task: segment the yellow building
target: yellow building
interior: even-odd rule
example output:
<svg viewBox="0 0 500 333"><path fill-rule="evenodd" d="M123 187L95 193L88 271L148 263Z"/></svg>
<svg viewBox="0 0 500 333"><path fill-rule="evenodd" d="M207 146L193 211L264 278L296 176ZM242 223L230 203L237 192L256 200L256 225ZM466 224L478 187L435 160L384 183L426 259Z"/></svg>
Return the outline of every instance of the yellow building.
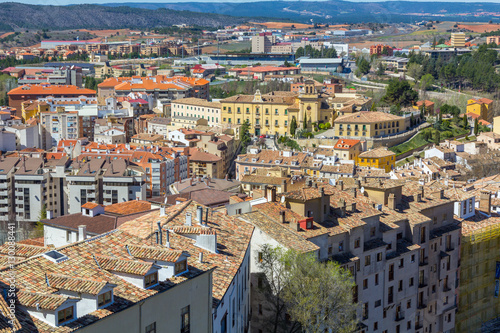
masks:
<svg viewBox="0 0 500 333"><path fill-rule="evenodd" d="M317 92L314 86L314 81L306 81L305 89L299 93L291 92L277 91L262 95L258 89L254 95L238 95L227 98L221 101L222 107L221 114L222 124L243 124L247 119L250 124L250 133L257 136L265 134L277 135L289 135L292 119L295 118L298 130L303 128L304 119L306 115L306 126L308 130L312 130L312 123L333 123L336 116L334 111L327 101L328 97L322 94Z"/></svg>
<svg viewBox="0 0 500 333"><path fill-rule="evenodd" d="M500 271L499 267L500 259L500 218L496 216L488 217L476 212L474 216L462 221L461 254L460 281L458 304L458 312L456 316L456 333L468 333L481 332L482 324L499 317L500 309L499 287L500 283ZM480 209L489 213L491 200L490 193L481 192Z"/></svg>
<svg viewBox="0 0 500 333"><path fill-rule="evenodd" d="M493 133L498 134L500 134L500 116L497 116L493 118Z"/></svg>
<svg viewBox="0 0 500 333"><path fill-rule="evenodd" d="M455 48L461 48L465 47L465 33L461 33L451 33L451 46Z"/></svg>
<svg viewBox="0 0 500 333"><path fill-rule="evenodd" d="M466 113L473 113L479 115L481 120L482 119L490 123L494 122L493 121L493 110L492 105L493 101L489 99L485 98L479 99L469 99L467 102Z"/></svg>
<svg viewBox="0 0 500 333"><path fill-rule="evenodd" d="M405 118L388 113L371 111L363 111L360 112L339 116L334 123L335 136L346 138L362 139L363 138L371 138L396 134L406 131Z"/></svg>
<svg viewBox="0 0 500 333"><path fill-rule="evenodd" d="M358 161L357 165L360 167L367 167L372 168L383 169L387 172L390 172L395 166L396 154L384 147L380 147L372 150L361 153L358 157Z"/></svg>
<svg viewBox="0 0 500 333"><path fill-rule="evenodd" d="M46 102L30 101L26 101L21 104L22 108L22 116L23 122L25 122L30 119L38 116L40 112L46 112L50 111L50 107Z"/></svg>

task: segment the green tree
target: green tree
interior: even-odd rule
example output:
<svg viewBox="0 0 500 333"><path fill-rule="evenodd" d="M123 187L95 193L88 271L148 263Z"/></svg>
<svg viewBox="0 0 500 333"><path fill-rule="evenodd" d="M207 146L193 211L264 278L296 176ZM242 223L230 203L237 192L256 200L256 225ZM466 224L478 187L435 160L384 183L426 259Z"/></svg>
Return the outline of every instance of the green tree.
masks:
<svg viewBox="0 0 500 333"><path fill-rule="evenodd" d="M474 134L476 137L479 133L479 123L477 117L474 122Z"/></svg>
<svg viewBox="0 0 500 333"><path fill-rule="evenodd" d="M441 143L440 142L440 131L436 130L434 133L434 142L437 144Z"/></svg>
<svg viewBox="0 0 500 333"><path fill-rule="evenodd" d="M407 80L391 79L388 85L386 90L386 94L382 97L382 101L388 104L399 104L402 106L409 106L413 104L418 98L418 93L412 89L408 81Z"/></svg>
<svg viewBox="0 0 500 333"><path fill-rule="evenodd" d="M290 125L290 132L291 136L295 136L297 128L297 124L296 119L293 115Z"/></svg>
<svg viewBox="0 0 500 333"><path fill-rule="evenodd" d="M376 108L376 104L374 103L373 102L370 108L370 111L376 111L377 109Z"/></svg>
<svg viewBox="0 0 500 333"><path fill-rule="evenodd" d="M250 132L249 134L250 124L247 118L243 123L240 129L240 136L241 152L242 154L246 153L246 149L249 144L251 141Z"/></svg>
<svg viewBox="0 0 500 333"><path fill-rule="evenodd" d="M420 79L422 71L422 66L416 63L412 63L408 65L408 67L407 72L408 76L412 77L417 83L419 79Z"/></svg>
<svg viewBox="0 0 500 333"><path fill-rule="evenodd" d="M314 254L299 254L292 251L288 251L281 261L286 269L286 283L283 289L282 296L287 306L287 310L292 320L300 323L304 332L319 333L329 329L337 333L349 333L354 331L357 323L356 316L356 305L353 301L352 296L353 280L349 272L340 267L338 263L331 261L320 263Z"/></svg>
<svg viewBox="0 0 500 333"><path fill-rule="evenodd" d="M422 76L420 80L420 85L421 89L425 91L432 87L435 83L435 81L434 77L430 74L426 74Z"/></svg>
<svg viewBox="0 0 500 333"><path fill-rule="evenodd" d="M307 115L305 111L304 113L303 128L305 131L307 128Z"/></svg>
<svg viewBox="0 0 500 333"><path fill-rule="evenodd" d="M371 67L370 62L363 57L359 57L356 62L357 68L357 72L358 70L360 74L365 75L369 73Z"/></svg>
<svg viewBox="0 0 500 333"><path fill-rule="evenodd" d="M467 116L468 115L464 114L462 120L462 127L466 129L467 129L468 125L468 121Z"/></svg>
<svg viewBox="0 0 500 333"><path fill-rule="evenodd" d="M380 76L382 76L385 72L385 67L383 63L381 62L379 62L378 68L376 74Z"/></svg>

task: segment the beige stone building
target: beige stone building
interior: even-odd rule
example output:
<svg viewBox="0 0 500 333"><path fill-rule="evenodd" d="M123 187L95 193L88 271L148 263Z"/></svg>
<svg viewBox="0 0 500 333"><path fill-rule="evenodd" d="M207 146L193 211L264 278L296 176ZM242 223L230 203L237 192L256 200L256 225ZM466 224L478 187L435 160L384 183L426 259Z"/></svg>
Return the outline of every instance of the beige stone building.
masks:
<svg viewBox="0 0 500 333"><path fill-rule="evenodd" d="M388 113L372 111L363 111L338 117L334 123L335 135L341 137L346 138L359 139L380 137L394 135L406 131L405 118Z"/></svg>
<svg viewBox="0 0 500 333"><path fill-rule="evenodd" d="M172 101L171 108L171 113L173 117L180 116L194 117L199 118L206 119L208 126L215 126L220 124L221 120L221 103L215 102L210 102L206 100L197 98L184 98Z"/></svg>

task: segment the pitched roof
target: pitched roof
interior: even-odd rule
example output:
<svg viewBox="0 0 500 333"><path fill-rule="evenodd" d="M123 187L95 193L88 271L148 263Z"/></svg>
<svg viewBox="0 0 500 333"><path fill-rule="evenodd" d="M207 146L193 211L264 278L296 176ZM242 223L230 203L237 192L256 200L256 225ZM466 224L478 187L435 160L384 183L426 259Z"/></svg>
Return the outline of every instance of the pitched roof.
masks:
<svg viewBox="0 0 500 333"><path fill-rule="evenodd" d="M98 255L100 256L95 256L96 261L101 268L106 270L119 272L143 276L153 268L154 264L149 262L139 262L134 260L120 259L114 258L107 256L102 256Z"/></svg>
<svg viewBox="0 0 500 333"><path fill-rule="evenodd" d="M18 303L23 306L35 308L38 306L39 308L49 310L55 310L64 303L68 300L72 299L76 300L76 298L55 294L50 294L30 292L21 290L16 293Z"/></svg>
<svg viewBox="0 0 500 333"><path fill-rule="evenodd" d="M357 112L350 114L342 115L335 119L334 123L369 123L383 121L397 121L404 120L404 118L399 116L388 113L383 112L371 111L360 111L362 112Z"/></svg>
<svg viewBox="0 0 500 333"><path fill-rule="evenodd" d="M50 273L52 274L47 274L48 285L52 288L66 290L75 292L80 293L85 293L93 295L97 295L109 282L103 281L99 281L75 277L71 277L66 275L60 274L54 274Z"/></svg>
<svg viewBox="0 0 500 333"><path fill-rule="evenodd" d="M39 84L34 85L28 84L21 86L13 89L8 92L8 95L41 95L45 96L50 95L95 95L96 91L91 89L81 88L71 85L61 85Z"/></svg>
<svg viewBox="0 0 500 333"><path fill-rule="evenodd" d="M378 158L385 157L389 156L396 155L395 153L389 150L385 147L378 147L380 148L373 149L359 154L359 158Z"/></svg>
<svg viewBox="0 0 500 333"><path fill-rule="evenodd" d="M176 262L182 256L182 251L156 247L146 246L126 245L128 250L133 257L143 259L151 259L164 261L169 262Z"/></svg>

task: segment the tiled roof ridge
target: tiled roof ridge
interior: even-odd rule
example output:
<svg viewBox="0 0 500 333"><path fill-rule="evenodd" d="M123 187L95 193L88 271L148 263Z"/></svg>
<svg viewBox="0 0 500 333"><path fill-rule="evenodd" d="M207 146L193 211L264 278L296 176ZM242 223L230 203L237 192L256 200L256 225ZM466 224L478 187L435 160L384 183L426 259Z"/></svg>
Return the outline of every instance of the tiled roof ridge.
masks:
<svg viewBox="0 0 500 333"><path fill-rule="evenodd" d="M143 259L148 259L163 260L169 262L174 262L178 260L183 253L183 250L177 250L164 247L141 245L126 244L126 247L128 252L135 258Z"/></svg>
<svg viewBox="0 0 500 333"><path fill-rule="evenodd" d="M54 310L69 299L73 299L77 300L78 298L56 294L43 293L25 290L18 290L17 293L17 300L21 305L29 307L38 306L43 309ZM30 296L32 298L25 299Z"/></svg>
<svg viewBox="0 0 500 333"><path fill-rule="evenodd" d="M96 295L109 283L106 281L98 281L93 279L76 277L72 277L67 275L54 273L47 274L47 279L48 283L51 288L67 290L78 292L82 292ZM75 282L78 282L75 286Z"/></svg>
<svg viewBox="0 0 500 333"><path fill-rule="evenodd" d="M0 296L0 311L2 315L6 318L11 319L8 321L10 325L11 324L12 328L12 332L16 332L22 329L22 326L16 316L11 317L10 312L10 310L6 300L5 300L3 296Z"/></svg>
<svg viewBox="0 0 500 333"><path fill-rule="evenodd" d="M106 255L95 255L94 257L100 269L111 271L115 271L119 272L135 274L139 275L143 275L152 268L156 264L149 262L143 261L136 259L119 258L113 257ZM133 264L137 267L123 266L118 266L118 264Z"/></svg>
<svg viewBox="0 0 500 333"><path fill-rule="evenodd" d="M179 204L180 208L170 216L169 215L167 219L165 219L163 224L160 225L163 226L170 222L175 218L182 212L186 209L193 200L189 199L191 200L188 200L184 203ZM177 206L179 205L176 205L173 207Z"/></svg>

